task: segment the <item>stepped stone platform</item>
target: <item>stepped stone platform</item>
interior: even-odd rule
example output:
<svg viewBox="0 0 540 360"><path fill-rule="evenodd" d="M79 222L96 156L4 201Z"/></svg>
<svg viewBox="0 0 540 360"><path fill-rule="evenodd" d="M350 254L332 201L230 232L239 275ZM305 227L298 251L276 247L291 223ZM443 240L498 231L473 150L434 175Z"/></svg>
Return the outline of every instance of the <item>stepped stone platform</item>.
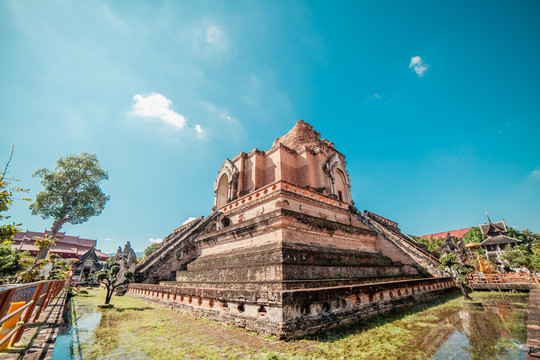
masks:
<svg viewBox="0 0 540 360"><path fill-rule="evenodd" d="M249 153L240 153L231 160L226 159L214 183L215 201L211 215L197 219L176 229L164 239L162 247L136 267L138 283L129 285L129 294L199 315L205 316L283 338L300 336L402 306L433 298L454 288L452 280L440 275L437 258L401 232L397 223L370 212L360 212L354 206L350 190L350 179L346 169L345 157L307 123L299 121L289 133L275 140L272 148L266 151L255 149Z"/></svg>
<svg viewBox="0 0 540 360"><path fill-rule="evenodd" d="M420 279L395 281L352 285L263 292L255 290L238 290L196 287L184 287L177 284L152 285L148 284L130 284L128 294L164 306L174 308L193 315L208 318L283 339L293 338L331 328L394 309L415 304L433 299L455 289L451 278L428 278Z"/></svg>

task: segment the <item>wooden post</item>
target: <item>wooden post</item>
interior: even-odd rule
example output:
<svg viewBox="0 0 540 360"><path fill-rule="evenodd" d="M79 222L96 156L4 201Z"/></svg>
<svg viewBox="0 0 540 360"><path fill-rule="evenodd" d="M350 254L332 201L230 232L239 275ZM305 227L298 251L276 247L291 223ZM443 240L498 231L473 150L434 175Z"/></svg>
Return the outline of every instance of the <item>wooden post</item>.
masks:
<svg viewBox="0 0 540 360"><path fill-rule="evenodd" d="M45 309L48 306L54 291L54 281L50 281L49 283L48 281L47 291L47 295L44 299L44 303L42 308L41 310Z"/></svg>
<svg viewBox="0 0 540 360"><path fill-rule="evenodd" d="M32 299L33 303L26 310L23 318L22 319L23 324L17 331L12 338L10 345L11 346L19 341L22 335L27 323L29 322L38 299L41 293L43 287L43 283L40 283L37 287L35 291Z"/></svg>
<svg viewBox="0 0 540 360"><path fill-rule="evenodd" d="M9 290L8 290L6 295L2 301L1 305L0 306L0 318L4 317L4 315L6 312L8 308L14 293L15 293L16 289L17 288L13 288Z"/></svg>
<svg viewBox="0 0 540 360"><path fill-rule="evenodd" d="M44 293L45 288L46 290L45 282L42 282L40 291L36 301L36 306L38 307L34 317L32 320L32 322L36 322L40 315L43 308L44 302L45 304L45 299L47 294L46 292ZM41 301L41 302L38 306L38 302Z"/></svg>

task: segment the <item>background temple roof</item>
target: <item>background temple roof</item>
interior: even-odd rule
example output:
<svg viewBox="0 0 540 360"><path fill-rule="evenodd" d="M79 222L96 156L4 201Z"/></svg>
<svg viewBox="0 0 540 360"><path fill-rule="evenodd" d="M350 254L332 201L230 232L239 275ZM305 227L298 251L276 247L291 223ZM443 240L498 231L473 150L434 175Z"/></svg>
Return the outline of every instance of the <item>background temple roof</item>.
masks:
<svg viewBox="0 0 540 360"><path fill-rule="evenodd" d="M494 233L506 233L507 229L504 220L494 223L490 222L487 224L481 224L479 225L480 229L484 235L488 235Z"/></svg>
<svg viewBox="0 0 540 360"><path fill-rule="evenodd" d="M419 238L445 238L449 232L452 237L461 238L466 233L473 228L469 227L469 228L465 228L456 230L445 231L437 233L430 234L419 236Z"/></svg>

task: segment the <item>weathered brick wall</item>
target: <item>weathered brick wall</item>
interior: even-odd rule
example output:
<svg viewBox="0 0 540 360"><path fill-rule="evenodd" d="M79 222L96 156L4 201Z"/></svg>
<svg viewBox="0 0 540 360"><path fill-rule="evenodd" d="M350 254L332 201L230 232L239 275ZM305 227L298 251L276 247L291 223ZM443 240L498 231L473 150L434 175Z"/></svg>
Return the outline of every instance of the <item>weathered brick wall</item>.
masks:
<svg viewBox="0 0 540 360"><path fill-rule="evenodd" d="M263 291L207 289L165 285L130 284L128 294L145 300L198 316L202 316L226 323L282 338L292 338L355 321L379 313L429 300L454 289L452 278L431 278L349 286L291 291Z"/></svg>
<svg viewBox="0 0 540 360"><path fill-rule="evenodd" d="M377 232L380 239L387 240L378 242L384 247L381 249L391 249L390 242L395 247L397 247L409 257L413 259L415 263L422 267L433 276L445 276L444 271L440 270L439 267L440 263L436 257L428 251L421 249L420 246L409 239L397 229L371 217L358 211L355 207L350 207L351 214Z"/></svg>

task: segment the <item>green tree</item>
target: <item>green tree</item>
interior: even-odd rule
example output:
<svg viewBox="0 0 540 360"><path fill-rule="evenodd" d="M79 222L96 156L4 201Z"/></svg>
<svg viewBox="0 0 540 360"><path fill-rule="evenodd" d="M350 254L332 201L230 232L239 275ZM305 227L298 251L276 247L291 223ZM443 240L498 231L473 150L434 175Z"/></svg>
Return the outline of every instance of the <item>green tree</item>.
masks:
<svg viewBox="0 0 540 360"><path fill-rule="evenodd" d="M436 238L432 237L426 238L417 237L413 237L414 240L418 243L424 245L428 248L428 250L437 254L439 254L441 249L442 243L444 242L445 238Z"/></svg>
<svg viewBox="0 0 540 360"><path fill-rule="evenodd" d="M59 257L55 254L51 254L49 257L41 259L37 257L30 257L32 256L21 258L19 261L23 268L24 269L16 274L17 282L28 283L36 281L43 280L44 278L41 271L46 265L52 262L52 258ZM49 235L39 237L35 236L35 245L40 254L44 249L47 249L54 244L53 238ZM54 270L54 262L53 264L52 270Z"/></svg>
<svg viewBox="0 0 540 360"><path fill-rule="evenodd" d="M161 248L161 244L159 243L154 243L145 248L144 253L144 258L146 258L149 256L157 250Z"/></svg>
<svg viewBox="0 0 540 360"><path fill-rule="evenodd" d="M461 291L463 295L466 300L473 300L468 294L470 291L469 282L468 284L467 276L471 271L470 266L460 264L457 260L457 256L453 253L443 255L440 259L441 264L439 267L440 269L445 271L453 277L456 285Z"/></svg>
<svg viewBox="0 0 540 360"><path fill-rule="evenodd" d="M6 279L10 282L10 278L16 274L24 269L24 260L22 259L30 258L30 254L27 252L21 252L16 249L12 248L10 240L0 244L0 279Z"/></svg>
<svg viewBox="0 0 540 360"><path fill-rule="evenodd" d="M0 278L4 279L8 279L24 268L21 262L23 258L29 257L29 252L24 253L12 248L12 244L10 240L16 235L19 230L18 228L21 224L10 223L12 224L4 224L0 225ZM18 181L14 179L7 178L9 164L13 155L14 146L12 146L9 158L5 165L3 172L0 175L0 221L6 221L11 217L3 214L6 213L13 202L13 194L17 192L27 192L28 190L10 186L12 181ZM23 200L31 200L29 199L23 198Z"/></svg>
<svg viewBox="0 0 540 360"><path fill-rule="evenodd" d="M538 246L539 243L528 244L526 243L522 243L514 246L507 245L504 250L506 251L501 256L501 260L508 262L511 268L518 269L524 267L534 272L540 271L540 246Z"/></svg>
<svg viewBox="0 0 540 360"><path fill-rule="evenodd" d="M53 223L51 230L51 234L53 238L65 223L80 224L88 221L90 217L100 215L110 197L104 194L99 185L104 180L108 180L108 172L102 169L95 154L82 153L78 155L69 155L58 160L54 171L46 168L37 170L32 176L42 178L41 183L45 189L38 193L35 200L30 206L33 215L39 215L44 219L53 218ZM48 248L38 255L40 259L45 258L48 252Z"/></svg>
<svg viewBox="0 0 540 360"><path fill-rule="evenodd" d="M1 213L7 212L13 201L13 194L17 192L28 192L28 189L16 188L10 187L12 181L18 181L15 179L11 179L6 177L13 153L15 147L12 147L9 158L2 173L0 173L0 221L5 221L11 217ZM19 230L18 228L21 224L11 223L13 224L8 224L0 225L0 244L7 242L13 238ZM23 198L23 200L29 200L31 199Z"/></svg>
<svg viewBox="0 0 540 360"><path fill-rule="evenodd" d="M486 235L485 237L478 226L471 228L467 233L463 234L462 238L465 244L476 243L480 243L486 239ZM485 250L482 247L479 246L471 248L474 257L480 256L486 258Z"/></svg>
<svg viewBox="0 0 540 360"><path fill-rule="evenodd" d="M119 263L112 257L107 260L102 269L92 274L91 277L101 282L105 286L107 291L105 300L105 304L108 305L110 301L115 289L121 286L129 284L133 279L133 272L126 272L124 275L125 280L121 282L119 281L118 277L121 267Z"/></svg>

